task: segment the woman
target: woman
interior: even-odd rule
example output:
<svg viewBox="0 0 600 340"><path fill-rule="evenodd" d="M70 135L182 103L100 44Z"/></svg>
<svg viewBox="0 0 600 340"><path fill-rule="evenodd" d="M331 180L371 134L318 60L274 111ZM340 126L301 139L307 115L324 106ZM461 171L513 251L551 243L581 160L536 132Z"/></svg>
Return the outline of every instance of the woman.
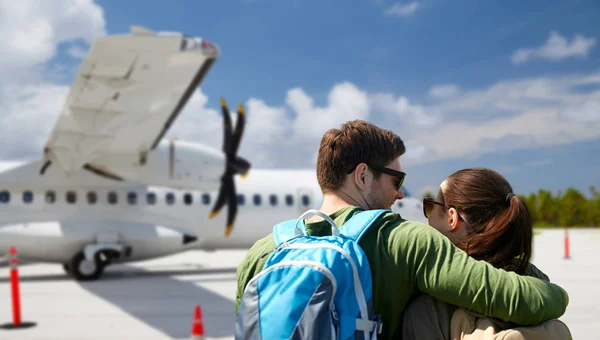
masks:
<svg viewBox="0 0 600 340"><path fill-rule="evenodd" d="M423 206L424 213L430 225L446 236L455 244L476 259L486 261L498 268L515 271L520 274L525 274L527 270L533 267L529 263L532 253L532 221L527 207L519 197L513 194L512 187L501 174L495 171L483 168L470 168L457 171L451 175L440 185L440 189L435 199L424 199Z"/></svg>
<svg viewBox="0 0 600 340"><path fill-rule="evenodd" d="M436 197L423 199L423 211L431 226L449 238L453 243L476 259L486 261L495 267L549 281L548 277L529 262L532 255L532 221L527 207L523 201L513 193L512 187L504 177L495 171L483 168L470 168L457 171L448 177L441 185ZM474 334L470 327L476 328L474 322L478 317L493 322L498 329L505 329L515 326L473 314L425 295L420 295L413 300L406 310L403 322L403 339L450 339ZM559 321L560 325L551 324L552 332L566 330L568 335L567 327Z"/></svg>

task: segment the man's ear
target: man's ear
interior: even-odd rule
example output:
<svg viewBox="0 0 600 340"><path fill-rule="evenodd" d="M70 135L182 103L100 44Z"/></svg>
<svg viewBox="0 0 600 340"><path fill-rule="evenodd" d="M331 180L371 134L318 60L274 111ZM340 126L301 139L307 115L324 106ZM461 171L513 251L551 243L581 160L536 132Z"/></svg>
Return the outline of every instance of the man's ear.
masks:
<svg viewBox="0 0 600 340"><path fill-rule="evenodd" d="M448 229L450 232L454 232L459 230L461 226L462 222L460 219L458 212L455 208L452 207L447 209L447 221Z"/></svg>
<svg viewBox="0 0 600 340"><path fill-rule="evenodd" d="M367 186L368 178L368 166L364 163L360 163L356 168L354 172L354 179L355 183L360 189L361 190L365 190Z"/></svg>

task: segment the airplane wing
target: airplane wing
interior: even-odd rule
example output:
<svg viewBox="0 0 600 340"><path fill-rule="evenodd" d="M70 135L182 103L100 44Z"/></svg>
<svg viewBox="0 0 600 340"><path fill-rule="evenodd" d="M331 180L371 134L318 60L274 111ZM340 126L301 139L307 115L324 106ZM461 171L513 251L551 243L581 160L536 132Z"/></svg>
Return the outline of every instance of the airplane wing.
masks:
<svg viewBox="0 0 600 340"><path fill-rule="evenodd" d="M80 68L61 113L44 150L46 160L59 165L68 174L77 171L99 157L130 153L133 161L145 162L145 155L157 145L220 54L219 48L206 40L174 33L169 34L157 33L144 28L133 26L130 35L115 35L98 38Z"/></svg>

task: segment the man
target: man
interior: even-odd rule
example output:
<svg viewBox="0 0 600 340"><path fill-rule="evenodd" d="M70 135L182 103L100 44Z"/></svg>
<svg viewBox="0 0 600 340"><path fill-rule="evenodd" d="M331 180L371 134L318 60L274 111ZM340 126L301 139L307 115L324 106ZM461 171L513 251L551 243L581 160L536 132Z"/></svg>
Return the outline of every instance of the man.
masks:
<svg viewBox="0 0 600 340"><path fill-rule="evenodd" d="M389 212L374 223L359 242L369 261L373 279L373 297L375 313L381 316L383 323L382 339L400 339L402 332L401 328L404 310L411 298L420 291L436 298L489 316L523 325L530 325L561 316L564 312L568 303L568 295L559 286L530 277L524 277L497 269L485 262L472 259L454 245L441 233L425 224L404 220L397 214ZM321 141L317 165L317 175L324 197L320 211L328 215L340 226L358 212L373 209L389 209L395 200L403 197L401 187L405 176L398 158L405 153L404 143L398 135L361 120L355 120L342 125L341 129L332 129L326 132ZM276 248L271 234L254 244L238 267L237 274L236 313L244 290L249 281L261 271L268 257L262 255ZM316 217L307 221L306 226L308 234L322 236L331 234L328 222Z"/></svg>

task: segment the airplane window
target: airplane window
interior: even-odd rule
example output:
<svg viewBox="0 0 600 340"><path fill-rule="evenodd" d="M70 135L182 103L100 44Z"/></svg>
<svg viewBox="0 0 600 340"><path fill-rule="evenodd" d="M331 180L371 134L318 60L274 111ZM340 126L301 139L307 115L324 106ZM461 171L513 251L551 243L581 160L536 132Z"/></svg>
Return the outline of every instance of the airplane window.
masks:
<svg viewBox="0 0 600 340"><path fill-rule="evenodd" d="M156 194L153 192L148 192L146 196L147 203L150 205L154 205L156 202Z"/></svg>
<svg viewBox="0 0 600 340"><path fill-rule="evenodd" d="M166 194L166 201L168 205L171 205L175 203L175 195L171 192L170 192Z"/></svg>
<svg viewBox="0 0 600 340"><path fill-rule="evenodd" d="M254 205L258 206L261 205L261 196L258 194L254 194L253 198L254 204Z"/></svg>
<svg viewBox="0 0 600 340"><path fill-rule="evenodd" d="M34 196L32 192L30 191L25 191L24 193L23 191L23 196L22 198L24 203L31 203L33 200Z"/></svg>
<svg viewBox="0 0 600 340"><path fill-rule="evenodd" d="M271 205L274 206L278 205L277 204L277 196L273 194L269 196L269 200Z"/></svg>
<svg viewBox="0 0 600 340"><path fill-rule="evenodd" d="M244 205L245 201L245 198L243 194L239 194L238 193L237 198L238 205Z"/></svg>
<svg viewBox="0 0 600 340"><path fill-rule="evenodd" d="M185 205L189 205L193 203L193 196L189 193L185 193L183 197Z"/></svg>
<svg viewBox="0 0 600 340"><path fill-rule="evenodd" d="M308 195L303 195L302 198L302 203L304 206L308 206L310 203L310 199Z"/></svg>
<svg viewBox="0 0 600 340"><path fill-rule="evenodd" d="M127 200L130 205L135 205L137 202L137 194L134 192L129 192L127 196Z"/></svg>
<svg viewBox="0 0 600 340"><path fill-rule="evenodd" d="M108 193L108 201L109 203L114 205L115 204L118 202L118 197L116 192L112 191Z"/></svg>
<svg viewBox="0 0 600 340"><path fill-rule="evenodd" d="M292 206L293 204L293 196L289 194L285 196L286 202L286 203L288 206Z"/></svg>
<svg viewBox="0 0 600 340"><path fill-rule="evenodd" d="M202 193L202 203L205 205L209 205L210 203L210 199L211 201L210 195L208 193L204 193L203 195Z"/></svg>
<svg viewBox="0 0 600 340"><path fill-rule="evenodd" d="M96 203L97 201L97 193L93 191L88 191L86 197L87 195L87 200L88 204L92 205Z"/></svg>
<svg viewBox="0 0 600 340"><path fill-rule="evenodd" d="M45 195L45 202L49 204L50 204L54 203L56 199L56 195L54 191L47 191Z"/></svg>
<svg viewBox="0 0 600 340"><path fill-rule="evenodd" d="M66 201L70 204L74 204L76 201L76 192L74 191L67 191L66 194Z"/></svg>
<svg viewBox="0 0 600 340"><path fill-rule="evenodd" d="M9 203L10 199L10 192L9 192L5 190L0 192L0 203Z"/></svg>

